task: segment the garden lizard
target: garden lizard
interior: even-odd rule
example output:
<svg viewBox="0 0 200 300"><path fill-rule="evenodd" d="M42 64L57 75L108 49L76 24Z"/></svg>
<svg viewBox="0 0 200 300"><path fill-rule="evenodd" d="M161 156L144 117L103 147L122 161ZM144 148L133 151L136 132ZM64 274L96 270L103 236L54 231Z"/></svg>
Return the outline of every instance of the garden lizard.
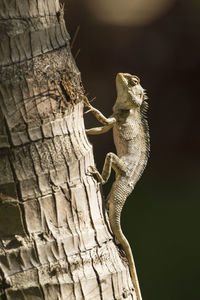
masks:
<svg viewBox="0 0 200 300"><path fill-rule="evenodd" d="M145 91L140 85L140 81L138 77L127 73L117 73L116 80L117 98L113 108L113 113L111 117L105 118L103 114L92 106L86 98L85 104L89 109L87 112L91 111L95 116L104 126L85 130L87 134L101 134L113 128L114 143L117 151L117 155L113 153L108 153L105 159L102 174L97 171L95 167L90 167L90 172L95 175L103 184L108 181L112 167L115 171L116 177L106 201L106 207L108 211L110 225L115 237L122 246L126 254L129 263L130 273L136 292L137 300L142 300L140 289L133 257L130 246L121 229L120 221L121 211L126 200L133 190L143 171L147 163L149 151L149 136L148 125L145 117L145 113L148 107Z"/></svg>

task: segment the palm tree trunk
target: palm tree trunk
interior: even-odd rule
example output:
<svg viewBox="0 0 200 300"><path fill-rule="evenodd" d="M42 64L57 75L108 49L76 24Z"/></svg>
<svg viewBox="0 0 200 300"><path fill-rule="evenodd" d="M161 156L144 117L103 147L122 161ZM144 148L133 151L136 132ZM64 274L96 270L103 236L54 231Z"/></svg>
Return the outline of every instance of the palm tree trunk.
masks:
<svg viewBox="0 0 200 300"><path fill-rule="evenodd" d="M65 27L62 8L60 8L58 0L26 0L14 1L0 0L0 167L0 300L30 300L43 299L47 300L100 299L136 299L126 262L121 259L105 221L99 184L87 173L88 167L94 165L93 150L86 136L83 119L83 103L84 93L79 72L70 51L69 36Z"/></svg>

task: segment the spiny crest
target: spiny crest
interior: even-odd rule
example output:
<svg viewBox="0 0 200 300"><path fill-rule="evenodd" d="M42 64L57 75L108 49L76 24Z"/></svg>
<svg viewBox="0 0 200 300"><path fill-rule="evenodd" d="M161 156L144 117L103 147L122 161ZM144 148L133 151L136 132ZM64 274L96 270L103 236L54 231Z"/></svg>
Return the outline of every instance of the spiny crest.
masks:
<svg viewBox="0 0 200 300"><path fill-rule="evenodd" d="M147 117L148 105L147 101L144 100L141 106L140 111L141 115L141 119L144 130L145 136L145 141L147 152L146 154L148 159L150 152L150 143L149 128L147 120ZM148 99L149 98L145 94L144 99Z"/></svg>

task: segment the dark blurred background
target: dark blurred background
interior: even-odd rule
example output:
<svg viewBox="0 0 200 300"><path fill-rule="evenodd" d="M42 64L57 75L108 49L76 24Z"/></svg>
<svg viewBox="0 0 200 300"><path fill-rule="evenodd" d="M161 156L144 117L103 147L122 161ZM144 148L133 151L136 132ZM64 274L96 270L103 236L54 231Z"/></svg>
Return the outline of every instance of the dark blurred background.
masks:
<svg viewBox="0 0 200 300"><path fill-rule="evenodd" d="M72 0L65 3L65 15L68 30L72 39L79 25L80 30L72 50L75 57L81 49L76 61L81 72L84 86L90 100L96 97L92 104L107 116L111 114L116 95L114 81L117 72L127 72L138 75L149 96L149 111L148 116L151 138L151 155L145 172L125 206L122 218L123 229L132 247L144 300L187 300L200 299L199 283L200 279L200 236L199 232L200 192L200 136L199 132L200 108L199 92L200 80L200 0L195 0ZM94 146L94 152L97 165L101 171L106 153L110 151L115 151L111 132L101 136L88 137ZM86 128L98 125L93 117L86 116ZM103 189L107 193L112 181Z"/></svg>

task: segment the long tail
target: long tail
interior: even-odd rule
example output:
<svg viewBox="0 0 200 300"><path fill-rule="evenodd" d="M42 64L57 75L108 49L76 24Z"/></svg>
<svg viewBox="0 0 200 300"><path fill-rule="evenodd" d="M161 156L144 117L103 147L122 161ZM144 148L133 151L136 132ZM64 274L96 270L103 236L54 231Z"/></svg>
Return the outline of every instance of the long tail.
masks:
<svg viewBox="0 0 200 300"><path fill-rule="evenodd" d="M121 229L120 222L120 215L119 211L114 211L110 206L109 211L109 217L111 228L114 234L114 235L122 246L126 254L129 264L129 268L133 284L135 288L137 299L138 300L142 300L142 296L141 293L138 279L135 265L131 249L128 241L124 235Z"/></svg>

